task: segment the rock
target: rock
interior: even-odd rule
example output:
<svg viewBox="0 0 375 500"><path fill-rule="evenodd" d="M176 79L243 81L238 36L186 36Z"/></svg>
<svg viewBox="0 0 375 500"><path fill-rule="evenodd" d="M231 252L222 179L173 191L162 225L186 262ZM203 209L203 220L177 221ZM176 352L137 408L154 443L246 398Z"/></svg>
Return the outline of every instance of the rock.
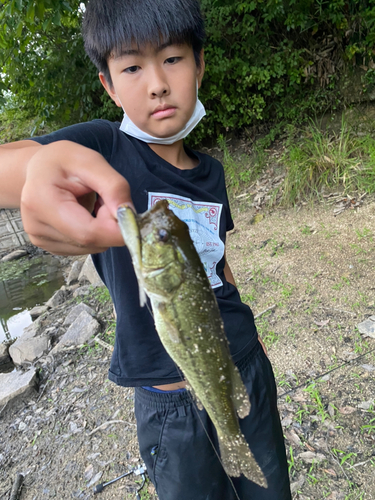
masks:
<svg viewBox="0 0 375 500"><path fill-rule="evenodd" d="M16 371L5 374L0 374L0 406L3 406L14 399L25 395L37 386L37 372L35 368L32 368L26 372Z"/></svg>
<svg viewBox="0 0 375 500"><path fill-rule="evenodd" d="M87 485L86 487L89 488L91 488L94 484L100 480L103 474L103 472L98 472L91 480Z"/></svg>
<svg viewBox="0 0 375 500"><path fill-rule="evenodd" d="M78 281L79 276L83 266L83 262L79 260L78 260L73 263L67 279L67 285L70 285L77 281Z"/></svg>
<svg viewBox="0 0 375 500"><path fill-rule="evenodd" d="M23 339L29 339L34 337L37 336L37 335L39 331L39 323L40 322L36 321L27 327L23 329L22 338ZM16 342L21 339L21 337L16 341Z"/></svg>
<svg viewBox="0 0 375 500"><path fill-rule="evenodd" d="M369 318L357 325L357 327L360 333L366 336L370 337L375 338L375 316L374 316L369 317Z"/></svg>
<svg viewBox="0 0 375 500"><path fill-rule="evenodd" d="M4 344L0 344L0 366L8 364L11 361L8 350L8 346Z"/></svg>
<svg viewBox="0 0 375 500"><path fill-rule="evenodd" d="M9 351L12 360L15 365L21 365L27 362L33 363L35 361L40 358L43 354L47 352L49 348L49 338L45 335L28 338L22 336L18 339L10 346Z"/></svg>
<svg viewBox="0 0 375 500"><path fill-rule="evenodd" d="M81 297L89 295L92 289L92 285L86 285L81 287L80 287L73 292L73 296L74 298Z"/></svg>
<svg viewBox="0 0 375 500"><path fill-rule="evenodd" d="M16 250L10 253L1 259L2 262L6 262L18 259L27 255L28 255L27 251L26 250L18 249L20 250Z"/></svg>
<svg viewBox="0 0 375 500"><path fill-rule="evenodd" d="M66 300L67 292L61 289L56 291L52 297L46 302L46 306L50 307L48 308L53 308L59 306Z"/></svg>
<svg viewBox="0 0 375 500"><path fill-rule="evenodd" d="M370 399L370 400L365 401L358 404L358 408L362 409L366 411L373 408L375 402L374 399Z"/></svg>
<svg viewBox="0 0 375 500"><path fill-rule="evenodd" d="M302 444L301 440L297 434L294 430L286 430L285 432L285 436L288 440L290 442L296 446L301 446Z"/></svg>
<svg viewBox="0 0 375 500"><path fill-rule="evenodd" d="M66 317L63 323L63 326L68 326L72 324L77 318L80 315L82 311L87 311L91 316L95 316L95 311L87 305L83 303L80 303L71 309L69 313Z"/></svg>
<svg viewBox="0 0 375 500"><path fill-rule="evenodd" d="M95 268L92 260L91 255L89 255L84 263L81 271L78 278L80 282L85 280L89 281L92 285L104 286L104 283L102 281Z"/></svg>
<svg viewBox="0 0 375 500"><path fill-rule="evenodd" d="M88 341L91 337L95 335L99 332L100 326L98 322L84 309L77 318L71 325L66 332L62 337L57 345L52 349L51 354L54 354L60 351L65 347L76 345L76 346L81 345Z"/></svg>
<svg viewBox="0 0 375 500"><path fill-rule="evenodd" d="M291 492L293 494L300 490L303 485L305 481L305 477L303 476L301 476L298 481L292 482L290 486Z"/></svg>
<svg viewBox="0 0 375 500"><path fill-rule="evenodd" d="M79 283L78 283L71 285L67 287L67 290L71 292L73 292L80 287Z"/></svg>
<svg viewBox="0 0 375 500"><path fill-rule="evenodd" d="M304 462L309 463L318 463L326 459L326 456L320 453L310 452L312 451L306 451L308 452L299 453L298 458L302 459Z"/></svg>
<svg viewBox="0 0 375 500"><path fill-rule="evenodd" d="M48 306L46 305L42 306L37 306L30 310L29 313L32 319L33 320L45 313L48 309Z"/></svg>
<svg viewBox="0 0 375 500"><path fill-rule="evenodd" d="M370 364L365 364L361 365L362 368L369 372L375 371L375 366L374 366Z"/></svg>

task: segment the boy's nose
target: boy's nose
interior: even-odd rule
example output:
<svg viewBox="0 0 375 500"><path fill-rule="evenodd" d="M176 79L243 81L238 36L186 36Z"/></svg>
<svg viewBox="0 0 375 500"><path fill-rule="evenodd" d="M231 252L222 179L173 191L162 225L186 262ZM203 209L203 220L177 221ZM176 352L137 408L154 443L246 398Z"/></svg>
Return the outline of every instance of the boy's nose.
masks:
<svg viewBox="0 0 375 500"><path fill-rule="evenodd" d="M155 97L161 97L169 95L170 91L169 85L168 84L165 78L161 75L155 72L149 79L149 90L150 96Z"/></svg>

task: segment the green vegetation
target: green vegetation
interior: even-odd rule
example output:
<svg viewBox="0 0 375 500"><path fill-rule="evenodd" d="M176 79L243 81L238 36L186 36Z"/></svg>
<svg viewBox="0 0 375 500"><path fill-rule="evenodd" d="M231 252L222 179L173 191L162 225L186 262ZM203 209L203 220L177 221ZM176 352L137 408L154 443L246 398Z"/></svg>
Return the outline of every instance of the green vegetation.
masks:
<svg viewBox="0 0 375 500"><path fill-rule="evenodd" d="M18 260L7 262L0 262L0 281L6 281L10 279L14 279L20 276L32 266L38 264L42 262L42 258L36 259L30 259L26 257Z"/></svg>
<svg viewBox="0 0 375 500"><path fill-rule="evenodd" d="M314 193L319 193L324 187L335 188L342 186L345 193L357 191L371 193L375 193L375 141L369 134L364 137L359 137L343 118L339 132L321 130L316 124L312 123L300 139L289 138L289 145L283 159L286 167L286 176L283 188L283 203L292 204L305 198Z"/></svg>
<svg viewBox="0 0 375 500"><path fill-rule="evenodd" d="M375 0L323 2L315 0L286 2L282 0L249 1L201 0L207 30L206 57L208 63L203 87L200 94L207 110L207 117L195 132L195 143L209 137L213 138L226 131L243 130L250 134L254 125L275 123L271 128L270 140L282 131L286 123L304 123L308 116L314 116L337 108L353 95L352 73L356 78L359 98L372 91L375 84L374 43ZM44 131L46 126L55 128L75 122L99 117L114 119L119 117L119 111L105 95L98 80L96 70L85 55L79 29L83 13L80 0L3 0L0 12L0 105L6 105L1 119L3 141Z"/></svg>

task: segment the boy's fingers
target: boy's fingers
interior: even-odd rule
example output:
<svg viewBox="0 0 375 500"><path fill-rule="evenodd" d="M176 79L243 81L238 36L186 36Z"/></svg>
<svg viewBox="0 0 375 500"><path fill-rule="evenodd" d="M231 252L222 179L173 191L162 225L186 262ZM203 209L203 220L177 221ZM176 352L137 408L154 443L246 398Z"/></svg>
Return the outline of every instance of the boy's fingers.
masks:
<svg viewBox="0 0 375 500"><path fill-rule="evenodd" d="M72 240L76 242L83 247L102 247L124 246L124 242L117 221L112 215L107 205L100 206L95 217L82 207L76 203L69 203L61 204L60 211L61 222L56 227L60 232L66 235Z"/></svg>
<svg viewBox="0 0 375 500"><path fill-rule="evenodd" d="M98 253L112 246L123 246L124 244L116 219L117 207L123 203L132 204L129 183L119 174L101 157L95 156L96 162L90 163L90 169L77 165L74 173L68 169L60 167L47 171L40 168L40 164L34 164L28 175L28 179L22 192L21 209L25 230L30 236L33 243L53 253L73 254ZM100 203L94 204L92 192L98 192ZM90 214L96 208L96 218Z"/></svg>
<svg viewBox="0 0 375 500"><path fill-rule="evenodd" d="M134 209L131 194L130 186L126 179L116 171L108 164L101 164L99 165L95 165L90 170L78 168L75 172L76 180L84 186L89 187L99 195L103 202L108 208L114 219L116 219L117 210L120 205L126 203Z"/></svg>
<svg viewBox="0 0 375 500"><path fill-rule="evenodd" d="M31 242L35 245L42 248L52 254L57 255L69 256L72 255L85 255L93 253L100 253L108 249L104 248L92 247L94 248L77 246L77 244L71 244L60 241L49 240L43 237L34 237L30 238Z"/></svg>
<svg viewBox="0 0 375 500"><path fill-rule="evenodd" d="M99 208L96 219L83 207L73 200L61 202L55 199L55 206L58 207L58 217L53 213L46 216L44 221L40 221L32 212L21 207L21 211L25 230L29 235L32 243L43 248L52 253L58 253L56 246L59 244L69 245L70 254L75 246L79 251L79 254L90 253L98 253L106 249L111 246L123 246L124 242L116 221L109 212L108 208L104 205ZM67 252L64 246L64 252Z"/></svg>

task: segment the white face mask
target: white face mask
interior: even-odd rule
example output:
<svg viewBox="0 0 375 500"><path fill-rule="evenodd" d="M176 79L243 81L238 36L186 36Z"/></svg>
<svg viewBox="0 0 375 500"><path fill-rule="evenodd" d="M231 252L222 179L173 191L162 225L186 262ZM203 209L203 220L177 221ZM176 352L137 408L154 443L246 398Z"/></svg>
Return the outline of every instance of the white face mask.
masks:
<svg viewBox="0 0 375 500"><path fill-rule="evenodd" d="M197 85L197 99L195 108L192 115L182 130L176 134L170 137L160 138L152 136L138 128L130 119L124 109L124 117L120 126L120 130L133 137L147 143L170 145L186 137L195 127L206 114L204 106L198 98L198 83Z"/></svg>

